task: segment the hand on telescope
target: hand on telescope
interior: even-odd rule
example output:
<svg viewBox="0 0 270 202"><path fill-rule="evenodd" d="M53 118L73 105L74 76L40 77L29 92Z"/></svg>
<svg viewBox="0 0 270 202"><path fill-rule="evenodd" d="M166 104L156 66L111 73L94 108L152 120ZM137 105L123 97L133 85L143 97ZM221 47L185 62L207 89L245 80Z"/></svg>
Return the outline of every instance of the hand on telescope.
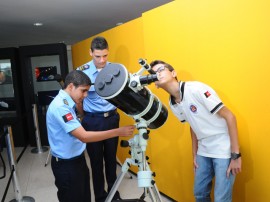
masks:
<svg viewBox="0 0 270 202"><path fill-rule="evenodd" d="M121 136L131 136L133 134L135 127L134 125L126 125L128 126L119 127L118 130L118 135Z"/></svg>

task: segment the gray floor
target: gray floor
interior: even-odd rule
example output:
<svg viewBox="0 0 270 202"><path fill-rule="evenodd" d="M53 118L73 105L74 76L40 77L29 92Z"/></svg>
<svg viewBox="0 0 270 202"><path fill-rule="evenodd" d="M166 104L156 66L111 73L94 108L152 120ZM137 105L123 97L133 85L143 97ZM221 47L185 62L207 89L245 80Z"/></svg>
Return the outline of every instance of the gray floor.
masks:
<svg viewBox="0 0 270 202"><path fill-rule="evenodd" d="M48 156L48 151L41 153L33 153L30 151L34 148L28 147L21 158L17 166L17 171L16 171L18 178L19 186L21 190L21 196L29 196L33 198L36 202L57 202L57 190L54 184L54 178L51 170L50 163L49 159L48 164L45 168L45 164ZM118 190L119 190L123 199L130 199L139 198L143 192L143 188L138 188L138 184L136 176L129 173L127 173L121 182ZM0 179L0 199L2 199L10 174L10 168L7 158L8 160L6 149L4 149L1 153L5 161L7 167L6 170L7 171L5 179ZM13 189L13 185L11 184L7 193L6 197L5 202L15 199L15 194ZM16 156L17 158L23 149L22 147L16 147L15 151ZM3 167L0 161L0 177L3 173ZM172 201L167 198L162 196L162 201L167 202ZM145 199L145 201L152 201L148 195ZM118 174L120 171L122 167L118 166ZM89 166L89 159L86 154L88 164ZM131 180L129 177L131 174L133 177Z"/></svg>

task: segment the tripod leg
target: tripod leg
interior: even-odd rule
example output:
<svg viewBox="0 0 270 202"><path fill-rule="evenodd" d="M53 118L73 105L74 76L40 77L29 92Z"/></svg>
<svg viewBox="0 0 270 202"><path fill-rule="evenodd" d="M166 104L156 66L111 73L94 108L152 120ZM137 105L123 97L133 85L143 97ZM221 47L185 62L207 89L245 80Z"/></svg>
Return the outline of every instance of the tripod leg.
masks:
<svg viewBox="0 0 270 202"><path fill-rule="evenodd" d="M154 186L153 190L154 190L156 195L159 199L160 202L162 202L161 196L156 184L154 184Z"/></svg>
<svg viewBox="0 0 270 202"><path fill-rule="evenodd" d="M123 165L119 159L120 158L116 157L117 161L122 168ZM132 179L133 178L131 174L129 172L128 175L129 173L129 178Z"/></svg>
<svg viewBox="0 0 270 202"><path fill-rule="evenodd" d="M126 160L123 165L122 167L122 171L120 175L117 178L114 184L105 201L106 202L111 202L115 193L117 190L120 184L123 179L123 178L127 172L129 168L132 163L132 159L126 159Z"/></svg>
<svg viewBox="0 0 270 202"><path fill-rule="evenodd" d="M152 199L152 202L162 202L161 196L159 191L155 182L154 181L153 187L148 187L148 191L151 199ZM146 162L146 170L151 171L149 164Z"/></svg>
<svg viewBox="0 0 270 202"><path fill-rule="evenodd" d="M125 172L122 172L117 178L113 186L106 199L105 202L111 202L115 193L117 190L125 174Z"/></svg>
<svg viewBox="0 0 270 202"><path fill-rule="evenodd" d="M161 196L158 190L157 189L156 183L153 187L149 188L149 193L150 197L152 200L152 202L162 202Z"/></svg>

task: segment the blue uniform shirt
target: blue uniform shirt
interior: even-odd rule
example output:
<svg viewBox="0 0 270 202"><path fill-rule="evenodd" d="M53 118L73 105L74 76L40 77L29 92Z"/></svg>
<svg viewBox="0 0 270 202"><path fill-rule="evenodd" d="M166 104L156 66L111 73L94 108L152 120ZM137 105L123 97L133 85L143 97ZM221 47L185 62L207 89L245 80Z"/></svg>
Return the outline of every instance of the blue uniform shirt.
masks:
<svg viewBox="0 0 270 202"><path fill-rule="evenodd" d="M84 99L83 104L83 110L87 112L97 113L98 112L106 112L117 109L116 108L116 107L107 101L102 98L96 93L94 85L92 85L89 90L88 93L87 97ZM77 68L77 70L82 70L90 79L92 83L94 83L99 72L94 64L93 60L89 62L80 67Z"/></svg>
<svg viewBox="0 0 270 202"><path fill-rule="evenodd" d="M86 147L86 144L82 142L71 134L70 132L77 128L81 126L80 122L77 118L75 110L75 103L72 99L64 90L60 90L58 94L54 99L49 106L46 117L48 136L49 143L51 148L52 155L56 157L64 159L68 159L82 154Z"/></svg>

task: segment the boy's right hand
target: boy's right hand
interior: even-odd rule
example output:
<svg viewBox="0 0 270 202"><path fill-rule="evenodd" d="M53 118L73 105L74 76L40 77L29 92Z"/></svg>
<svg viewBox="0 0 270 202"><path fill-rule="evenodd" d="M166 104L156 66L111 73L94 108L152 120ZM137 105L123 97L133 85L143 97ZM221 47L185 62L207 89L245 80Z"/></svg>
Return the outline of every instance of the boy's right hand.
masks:
<svg viewBox="0 0 270 202"><path fill-rule="evenodd" d="M126 125L128 126L119 127L119 136L131 136L133 134L135 127L134 125Z"/></svg>

